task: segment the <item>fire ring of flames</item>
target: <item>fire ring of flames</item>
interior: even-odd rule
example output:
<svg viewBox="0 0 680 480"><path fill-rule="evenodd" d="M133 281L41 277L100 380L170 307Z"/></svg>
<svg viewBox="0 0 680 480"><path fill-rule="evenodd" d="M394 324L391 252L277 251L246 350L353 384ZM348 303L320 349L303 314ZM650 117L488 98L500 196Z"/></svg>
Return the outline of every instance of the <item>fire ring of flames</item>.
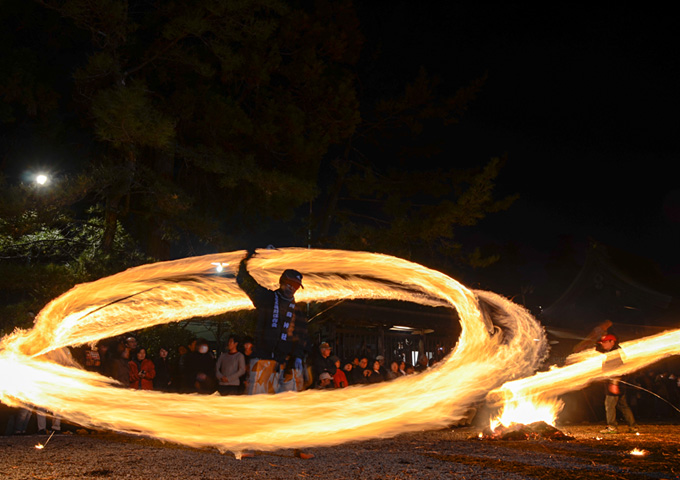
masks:
<svg viewBox="0 0 680 480"><path fill-rule="evenodd" d="M305 289L298 292L297 301L331 301L337 299L394 299L456 309L461 323L461 334L454 350L439 366L425 374L403 377L391 382L336 390L235 397L184 395L117 388L114 380L76 367L65 354L64 347L89 343L155 325L253 308L249 300L235 282L235 273L245 251L224 253L141 266L88 284L79 285L47 305L38 315L33 330L19 330L0 340L0 401L9 405L41 407L63 418L85 426L147 436L196 447L214 446L222 451L265 450L332 445L353 440L392 436L404 432L440 427L462 418L469 406L491 393L505 400L561 393L574 388L572 378L588 380L599 376L590 369L557 377L566 367L530 377L546 354L546 338L542 327L526 310L495 294L467 289L446 275L401 259L377 254L331 250L283 249L260 251L249 263L249 270L262 285L274 287L282 269L294 267L305 275ZM494 311L494 322L482 311ZM217 274L214 264L224 267Z"/></svg>

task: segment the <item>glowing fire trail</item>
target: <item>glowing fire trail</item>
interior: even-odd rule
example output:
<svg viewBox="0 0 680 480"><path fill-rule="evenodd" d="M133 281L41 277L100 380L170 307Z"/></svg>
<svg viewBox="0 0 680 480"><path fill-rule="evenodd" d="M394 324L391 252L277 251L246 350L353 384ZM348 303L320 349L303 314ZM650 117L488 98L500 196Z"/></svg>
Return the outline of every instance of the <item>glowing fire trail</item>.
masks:
<svg viewBox="0 0 680 480"><path fill-rule="evenodd" d="M604 354L591 350L572 355L567 360L569 365L538 373L533 376L509 382L489 393L489 400L493 403L516 406L521 410L520 406L530 404L535 408L547 408L554 413L553 419L561 408L561 403L556 397L566 392L580 389L592 382L608 378L621 376L638 370L665 357L680 354L680 330L674 330L641 339L622 343L621 348ZM509 419L500 422L507 426Z"/></svg>
<svg viewBox="0 0 680 480"><path fill-rule="evenodd" d="M441 366L426 375L403 378L395 382L325 392L310 391L272 396L230 397L167 394L114 388L112 380L65 364L66 358L54 361L62 347L81 344L155 325L191 317L252 308L249 300L236 284L233 276L244 251L143 266L88 284L78 286L49 304L39 315L33 330L16 332L0 341L0 401L15 405L36 405L82 425L146 435L194 446L215 446L223 450L239 451L246 448L269 450L299 446L328 445L356 439L384 436L444 425L463 416L468 405L507 380L532 373L545 355L545 339L542 328L524 309L494 294L483 292L472 293L445 275L394 257L358 252L290 249L260 252L249 264L249 269L262 285L274 286L282 269L293 265L305 275L305 289L300 292L300 301L324 301L346 298L397 299L429 305L457 308L463 328L457 347ZM477 296L501 312L502 332L480 313ZM223 275L214 275L213 262L227 265Z"/></svg>
<svg viewBox="0 0 680 480"><path fill-rule="evenodd" d="M41 313L32 331L17 331L0 341L0 400L11 405L36 405L82 425L145 435L193 446L211 446L236 452L249 448L264 450L331 444L441 426L462 418L468 406L505 382L532 374L545 356L546 342L542 327L524 309L490 292L472 292L443 274L397 258L360 252L289 249L261 251L249 264L249 269L262 285L274 286L282 269L293 266L305 275L305 289L299 292L299 301L326 301L340 299L395 299L456 309L463 328L456 348L444 362L427 374L400 378L394 382L330 391L310 391L269 396L231 397L168 394L115 388L112 380L75 367L63 353L62 347L83 344L151 326L194 317L252 308L250 301L234 282L235 269L246 252L233 252L143 266L88 284L80 285L50 303ZM493 321L481 312L480 301L486 304L484 311L495 311ZM225 268L219 276L213 268L217 262Z"/></svg>

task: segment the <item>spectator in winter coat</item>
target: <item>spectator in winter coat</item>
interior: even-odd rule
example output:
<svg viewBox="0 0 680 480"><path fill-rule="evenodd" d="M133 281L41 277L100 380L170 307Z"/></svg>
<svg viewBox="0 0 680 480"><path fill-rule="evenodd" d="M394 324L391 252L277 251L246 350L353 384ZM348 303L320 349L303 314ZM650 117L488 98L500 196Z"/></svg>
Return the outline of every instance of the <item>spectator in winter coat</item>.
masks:
<svg viewBox="0 0 680 480"><path fill-rule="evenodd" d="M238 349L238 340L232 335L228 340L227 351L221 354L216 363L216 376L218 383L218 390L221 395L235 395L239 394L240 378L246 371L244 355Z"/></svg>
<svg viewBox="0 0 680 480"><path fill-rule="evenodd" d="M348 386L348 381L344 371L340 368L341 366L341 361L336 355L330 358L333 361L337 371L333 375L333 382L334 388L344 388Z"/></svg>
<svg viewBox="0 0 680 480"><path fill-rule="evenodd" d="M129 368L130 388L146 390L153 390L153 380L155 376L155 365L150 359L146 357L146 349L142 347L137 349L133 354L134 358L128 362Z"/></svg>
<svg viewBox="0 0 680 480"><path fill-rule="evenodd" d="M130 368L129 364L130 360L130 355L129 350L123 349L118 352L118 356L113 361L111 366L112 368L112 377L120 383L122 387L127 388L130 386Z"/></svg>
<svg viewBox="0 0 680 480"><path fill-rule="evenodd" d="M215 374L215 365L216 361L211 351L207 340L203 339L198 339L195 352L187 354L191 355L189 364L190 366L189 376L193 382L193 391L203 394L211 394L215 392L217 385Z"/></svg>
<svg viewBox="0 0 680 480"><path fill-rule="evenodd" d="M155 390L164 391L171 391L174 389L173 376L173 369L168 358L169 350L165 347L160 347L158 357L153 360L156 374L153 381Z"/></svg>
<svg viewBox="0 0 680 480"><path fill-rule="evenodd" d="M399 363L395 361L390 362L390 369L387 373L385 377L386 380L393 380L401 376L403 376L402 375L399 369Z"/></svg>

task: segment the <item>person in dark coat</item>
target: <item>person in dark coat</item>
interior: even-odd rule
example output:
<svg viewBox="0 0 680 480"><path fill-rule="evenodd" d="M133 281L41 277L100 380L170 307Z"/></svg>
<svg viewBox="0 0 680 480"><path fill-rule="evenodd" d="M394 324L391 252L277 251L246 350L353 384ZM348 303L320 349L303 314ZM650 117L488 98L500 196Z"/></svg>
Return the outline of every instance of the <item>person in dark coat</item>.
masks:
<svg viewBox="0 0 680 480"><path fill-rule="evenodd" d="M173 370L168 357L169 349L163 346L159 348L158 356L153 360L156 374L154 378L154 389L156 390L168 392L174 390L173 377Z"/></svg>
<svg viewBox="0 0 680 480"><path fill-rule="evenodd" d="M279 280L279 288L274 291L261 286L248 272L247 263L253 254L249 253L240 263L237 282L251 300L257 312L257 320L253 351L249 367L250 371L246 394L273 393L281 392L282 381L280 377L286 366L292 362L294 371L293 375L303 375L303 359L296 357L296 329L301 330L302 325L296 327L296 321L304 322L304 315L296 309L294 294L302 285L302 275L296 270L288 269L283 272ZM290 382L297 384L297 379L291 378Z"/></svg>
<svg viewBox="0 0 680 480"><path fill-rule="evenodd" d="M304 382L304 354L306 341L306 318L300 309L296 308L295 293L302 287L302 275L299 271L291 269L284 270L279 279L279 289L271 290L259 285L249 272L247 266L254 253L250 251L240 263L236 281L252 301L257 313L257 320L253 352L249 366L250 370L246 392L248 395L301 389ZM296 457L307 459L314 458L313 454L300 451L296 449L294 453ZM247 452L241 456L249 456L253 453Z"/></svg>
<svg viewBox="0 0 680 480"><path fill-rule="evenodd" d="M190 352L191 357L189 365L189 374L190 378L193 382L193 391L202 394L211 394L215 392L217 387L217 382L215 374L215 368L216 360L211 351L208 342L202 338L197 341L195 352Z"/></svg>
<svg viewBox="0 0 680 480"><path fill-rule="evenodd" d="M372 384L381 382L386 381L382 372L380 361L376 359L372 362L372 367L368 376L368 383Z"/></svg>
<svg viewBox="0 0 680 480"><path fill-rule="evenodd" d="M129 363L130 351L127 349L122 349L118 352L118 356L113 361L111 367L112 378L118 381L123 388L129 388L130 384L130 372Z"/></svg>
<svg viewBox="0 0 680 480"><path fill-rule="evenodd" d="M327 373L332 377L335 375L337 367L336 366L333 357L331 357L331 346L326 342L322 342L319 347L319 354L314 358L313 365L313 371L314 381L317 382L322 373Z"/></svg>
<svg viewBox="0 0 680 480"><path fill-rule="evenodd" d="M358 366L352 369L351 374L351 378L348 378L350 384L354 385L361 384L365 384L369 383L367 378L370 376L371 372L368 365L368 357L362 356L359 360Z"/></svg>

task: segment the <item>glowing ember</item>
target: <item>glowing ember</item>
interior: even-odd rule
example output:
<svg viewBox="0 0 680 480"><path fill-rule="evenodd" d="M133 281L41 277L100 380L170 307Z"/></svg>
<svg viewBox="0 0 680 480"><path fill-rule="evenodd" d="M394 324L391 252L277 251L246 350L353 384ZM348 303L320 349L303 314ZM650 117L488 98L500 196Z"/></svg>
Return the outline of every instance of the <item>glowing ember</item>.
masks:
<svg viewBox="0 0 680 480"><path fill-rule="evenodd" d="M479 434L478 438L484 440L509 440L513 441L518 440L543 439L552 440L570 440L574 438L553 426L541 421L528 424L513 423L509 426L499 425L495 425Z"/></svg>
<svg viewBox="0 0 680 480"><path fill-rule="evenodd" d="M544 358L547 342L542 328L526 310L493 293L468 290L446 275L397 258L361 252L295 249L263 250L249 262L249 270L261 285L274 287L282 270L293 266L305 275L305 289L298 293L298 301L329 301L339 299L392 299L455 308L461 321L461 334L455 350L437 367L424 374L402 377L392 382L328 391L310 390L298 393L233 397L186 395L116 388L113 380L76 367L63 348L87 343L160 324L252 308L250 301L234 280L235 269L246 252L225 253L142 266L87 284L80 285L51 302L40 312L33 330L15 332L0 340L0 402L15 406L37 406L84 426L149 436L193 446L214 446L223 451L262 450L336 444L352 440L390 436L405 432L445 426L465 417L469 406L494 389L501 403L558 394L603 375L600 356L598 373L591 360L583 359L576 374L571 366L523 379L534 372ZM479 307L480 299L498 313L495 326ZM678 352L680 342L666 339L663 346L674 345L676 350L662 350L655 357ZM622 345L627 356L624 367L638 355L637 349ZM216 264L223 267L223 273L216 272ZM619 369L608 374L621 374Z"/></svg>
<svg viewBox="0 0 680 480"><path fill-rule="evenodd" d="M643 456L648 454L647 450L635 448L629 452L630 455L637 456Z"/></svg>

